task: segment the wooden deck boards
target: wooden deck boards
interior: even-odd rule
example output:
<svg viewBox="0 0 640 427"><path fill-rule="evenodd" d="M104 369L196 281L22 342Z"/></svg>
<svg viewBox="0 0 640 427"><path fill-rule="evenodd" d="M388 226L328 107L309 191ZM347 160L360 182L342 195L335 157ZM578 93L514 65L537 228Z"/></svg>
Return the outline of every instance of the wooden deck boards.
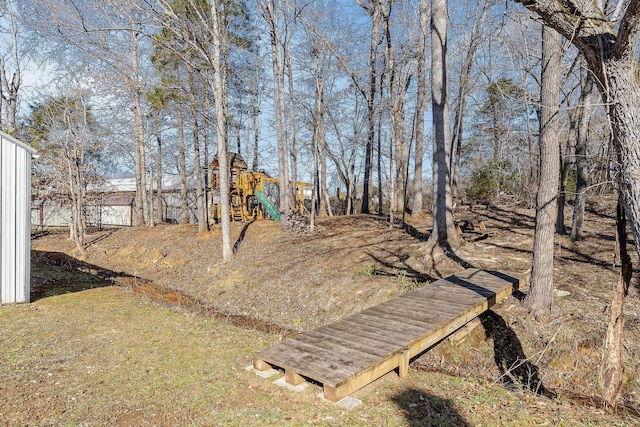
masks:
<svg viewBox="0 0 640 427"><path fill-rule="evenodd" d="M396 298L369 308L334 323L297 336L257 352L254 358L254 368L264 370L272 366L284 368L286 381L296 385L305 377L323 384L325 397L335 402L398 367L400 376L406 375L409 360L447 336L510 294L528 281L529 276L504 272L467 269L460 273L437 281Z"/></svg>

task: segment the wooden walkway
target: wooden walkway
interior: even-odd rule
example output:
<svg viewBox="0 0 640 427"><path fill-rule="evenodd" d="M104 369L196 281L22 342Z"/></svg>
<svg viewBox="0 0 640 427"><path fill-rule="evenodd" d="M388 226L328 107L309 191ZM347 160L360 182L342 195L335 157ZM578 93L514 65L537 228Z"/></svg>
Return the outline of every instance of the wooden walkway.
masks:
<svg viewBox="0 0 640 427"><path fill-rule="evenodd" d="M286 382L292 385L299 385L306 377L322 384L325 398L337 401L397 368L400 377L406 376L410 359L418 355L449 335L529 281L528 274L516 274L504 272L467 269L458 274L440 280L345 318L337 322L283 341L256 353L253 362L255 370L266 370L272 367L284 369Z"/></svg>

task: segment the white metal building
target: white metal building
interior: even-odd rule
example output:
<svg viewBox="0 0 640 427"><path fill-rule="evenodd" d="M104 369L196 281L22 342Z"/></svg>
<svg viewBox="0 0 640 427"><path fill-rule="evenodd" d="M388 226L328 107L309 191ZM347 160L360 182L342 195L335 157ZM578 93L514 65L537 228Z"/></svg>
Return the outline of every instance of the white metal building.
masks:
<svg viewBox="0 0 640 427"><path fill-rule="evenodd" d="M35 150L16 139L0 131L0 234L1 238L0 249L0 303L7 303L30 302L30 246L31 184L31 158Z"/></svg>

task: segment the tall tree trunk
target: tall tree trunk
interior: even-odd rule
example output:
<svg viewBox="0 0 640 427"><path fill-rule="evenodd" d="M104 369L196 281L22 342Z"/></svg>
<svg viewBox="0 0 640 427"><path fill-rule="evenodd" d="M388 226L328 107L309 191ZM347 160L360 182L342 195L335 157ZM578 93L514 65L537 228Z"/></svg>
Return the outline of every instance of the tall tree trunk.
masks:
<svg viewBox="0 0 640 427"><path fill-rule="evenodd" d="M573 218L570 238L574 242L582 240L586 197L586 192L588 185L588 168L587 155L588 133L589 122L591 114L591 94L594 86L593 75L588 71L583 71L581 77L581 91L579 103L579 113L576 137L575 155L576 171L576 189Z"/></svg>
<svg viewBox="0 0 640 427"><path fill-rule="evenodd" d="M207 229L209 229L210 223L210 161L211 134L210 130L211 118L210 113L213 111L210 98L207 93L204 97L206 115L205 115L204 138L204 164L203 162L204 170L204 201ZM210 81L211 77L208 72L204 81Z"/></svg>
<svg viewBox="0 0 640 427"><path fill-rule="evenodd" d="M561 39L559 34L553 29L543 26L541 90L540 132L540 171L539 186L537 196L534 244L530 291L524 301L525 306L536 316L550 311L553 303L553 282L554 235L557 212L557 205L559 170L559 148L558 141L559 119L559 105L561 62Z"/></svg>
<svg viewBox="0 0 640 427"><path fill-rule="evenodd" d="M165 216L163 193L163 164L162 141L162 114L160 111L157 126L157 151L156 160L157 164L156 179L156 204L157 214L156 218L158 223L164 223L166 219Z"/></svg>
<svg viewBox="0 0 640 427"><path fill-rule="evenodd" d="M226 88L224 84L226 70L222 60L225 56L226 43L219 25L220 20L215 0L211 4L212 32L212 63L214 69L213 78L213 87L215 96L216 118L216 125L218 140L218 156L220 187L221 213L222 244L223 261L229 261L233 255L231 235L230 184L229 179L230 169L227 146L227 99Z"/></svg>
<svg viewBox="0 0 640 427"><path fill-rule="evenodd" d="M318 76L316 75L316 90L315 109L314 126L312 138L313 175L313 181L311 205L310 216L310 227L313 232L315 225L315 219L319 209L323 204L318 204L320 188L319 171L319 150L318 143L319 137L318 114L319 106L318 91L319 87L318 80ZM318 72L318 63L316 63L316 73Z"/></svg>
<svg viewBox="0 0 640 427"><path fill-rule="evenodd" d="M144 136L143 115L141 101L142 94L139 88L133 91L134 97L134 130L135 152L136 188L134 225L138 226L145 224L145 219L148 213L146 193L146 174Z"/></svg>
<svg viewBox="0 0 640 427"><path fill-rule="evenodd" d="M286 129L286 123L285 116L286 112L284 91L283 86L284 63L282 57L282 45L279 32L276 6L274 0L267 0L266 7L262 10L263 15L269 26L270 32L272 67L274 82L274 96L276 119L276 132L278 147L279 184L281 220L283 228L286 227L287 219L291 209L289 177L288 147Z"/></svg>
<svg viewBox="0 0 640 427"><path fill-rule="evenodd" d="M450 172L450 133L448 101L447 66L447 0L433 0L431 13L432 93L433 135L433 229L427 247L432 251L437 247L448 249L458 247L460 242L454 227Z"/></svg>
<svg viewBox="0 0 640 427"><path fill-rule="evenodd" d="M196 183L196 202L197 212L198 232L201 233L208 229L206 214L205 199L202 172L202 165L200 151L200 146L198 109L199 105L196 94L197 89L193 74L193 70L189 70L189 94L191 107L192 123L192 131L194 151L194 176Z"/></svg>
<svg viewBox="0 0 640 427"><path fill-rule="evenodd" d="M290 44L290 37L287 37L284 45L285 63L287 75L288 89L289 115L288 139L290 163L291 172L290 173L290 179L292 183L290 191L295 191L297 180L297 138L296 140L297 129L295 121L295 104L293 78L293 67ZM291 194L292 199L295 205L295 195Z"/></svg>
<svg viewBox="0 0 640 427"><path fill-rule="evenodd" d="M377 132L374 134L377 139L377 148L376 152L377 156L377 163L378 203L378 215L382 216L383 214L384 197L383 188L383 181L382 177L383 173L382 166L382 126L384 109L379 107L377 125ZM382 83L385 77L380 76L380 99L383 99L384 95L384 88ZM392 191L389 191L389 201L391 206Z"/></svg>
<svg viewBox="0 0 640 427"><path fill-rule="evenodd" d="M637 249L640 255L640 118L640 114L629 114L629 112L640 112L640 83L635 74L635 67L631 67L624 61L611 61L606 64L609 95L604 103L609 107L609 113L612 119L613 131L614 136L613 140L617 155L617 159L620 165L621 189L626 215L630 223Z"/></svg>
<svg viewBox="0 0 640 427"><path fill-rule="evenodd" d="M605 19L593 19L594 16L604 16L604 12L593 2L568 2L564 0L532 0L526 1L518 0L528 8L541 16L546 24L558 30L579 49L585 58L599 90L611 124L612 138L622 180L621 187L626 215L629 221L636 245L636 249L640 255L640 113L640 82L637 77L636 41L640 28L640 2L634 1L625 4L626 10L620 14L619 22L611 22Z"/></svg>
<svg viewBox="0 0 640 427"><path fill-rule="evenodd" d="M386 50L385 48L390 99L390 120L393 131L395 151L394 192L390 193L390 197L394 198L394 209L399 212L404 216L404 212L407 206L407 201L405 200L406 190L406 176L409 158L409 144L407 141L405 127L405 107L404 100L408 84L409 77L403 78L397 63L391 37L390 18L392 10L392 1L387 0L383 7L383 21L384 35L386 42Z"/></svg>
<svg viewBox="0 0 640 427"><path fill-rule="evenodd" d="M259 163L259 144L260 132L259 134L260 126L259 118L260 104L260 62L257 58L260 54L256 43L256 51L255 77L253 91L253 105L252 109L253 117L253 134L254 138L253 145L253 154L252 165L251 167L253 171L258 171Z"/></svg>
<svg viewBox="0 0 640 427"><path fill-rule="evenodd" d="M155 221L154 204L154 179L153 166L152 161L148 161L148 171L145 167L145 179L149 178L148 179L148 186L145 184L145 188L149 187L145 193L146 199L146 207L145 209L147 213L145 216L146 221L146 225L150 227L155 227L156 223ZM151 153L150 141L148 145L148 148L146 143L145 146L145 154L147 151ZM147 163L145 160L145 166Z"/></svg>
<svg viewBox="0 0 640 427"><path fill-rule="evenodd" d="M521 1L527 8L539 14L547 24L557 29L583 53L599 90L611 124L612 139L619 166L620 187L625 215L630 224L638 254L640 254L640 113L640 82L637 76L636 42L640 27L640 2L636 1L622 3L626 9L620 14L618 22L611 22L606 19L594 19L595 16L602 17L607 15L593 2L574 2L538 0ZM613 387L614 392L605 397L611 404L615 403L617 388ZM611 340L617 346L621 345L621 334L617 333ZM615 294L624 295L623 291Z"/></svg>
<svg viewBox="0 0 640 427"><path fill-rule="evenodd" d="M377 64L377 50L379 35L379 29L381 16L378 1L374 0L369 3L368 7L365 7L372 19L372 30L370 44L369 69L369 91L367 99L367 137L365 149L365 164L363 182L363 188L361 213L367 214L370 213L369 205L370 193L370 184L372 171L373 155L373 148L375 132L375 108ZM379 188L379 203L383 202L382 201Z"/></svg>
<svg viewBox="0 0 640 427"><path fill-rule="evenodd" d="M313 167L313 179L314 177L312 196L312 214L311 218L314 222L316 214L323 215L324 204L321 193L319 163L320 125L322 110L322 102L323 82L321 61L317 52L315 62L315 87L314 110L314 117L312 141ZM313 51L318 52L318 46L314 39Z"/></svg>
<svg viewBox="0 0 640 427"><path fill-rule="evenodd" d="M79 162L78 155L77 142L71 138L67 138L65 150L66 154L67 175L67 179L69 187L69 193L71 200L71 209L72 215L70 227L70 233L80 255L85 255L85 225L82 219L82 215L84 203L81 192L81 173L78 166Z"/></svg>
<svg viewBox="0 0 640 427"><path fill-rule="evenodd" d="M136 190L134 217L134 225L138 226L144 224L148 214L146 191L146 166L145 157L144 134L142 102L142 90L140 86L139 79L138 48L139 36L133 16L129 16L131 26L129 31L130 41L130 50L132 71L132 78L131 87L133 98L134 132L135 156Z"/></svg>
<svg viewBox="0 0 640 427"><path fill-rule="evenodd" d="M184 128L184 115L182 102L179 100L176 101L177 125L178 141L178 154L177 165L179 177L180 189L180 195L181 213L179 222L182 224L190 223L190 219L188 201L188 193L186 167L186 154Z"/></svg>
<svg viewBox="0 0 640 427"><path fill-rule="evenodd" d="M428 4L427 0L420 0L419 5L419 21L418 60L417 75L418 83L417 94L416 117L415 122L414 120L416 144L414 164L413 197L412 212L417 215L423 211L423 180L424 134L425 113L427 105L426 98L426 60L428 15Z"/></svg>
<svg viewBox="0 0 640 427"><path fill-rule="evenodd" d="M314 173L318 173L318 187L319 193L317 194L316 203L318 203L318 216L332 215L332 213L327 186L327 167L326 163L327 151L327 147L325 129L324 81L323 62L322 54L318 53L316 60L316 76L315 113L314 134L315 142L314 155L318 158L314 160L314 167L320 167ZM315 45L315 49L319 52L320 46ZM315 160L318 160L316 165Z"/></svg>

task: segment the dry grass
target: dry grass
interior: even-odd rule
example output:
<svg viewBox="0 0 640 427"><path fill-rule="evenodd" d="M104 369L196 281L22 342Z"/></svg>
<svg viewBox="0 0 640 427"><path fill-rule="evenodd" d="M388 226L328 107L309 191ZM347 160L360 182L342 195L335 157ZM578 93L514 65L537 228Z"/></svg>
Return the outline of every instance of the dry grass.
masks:
<svg viewBox="0 0 640 427"><path fill-rule="evenodd" d="M94 275L76 272L78 261L72 258L73 245L62 236L49 235L34 241L34 288L42 299L28 306L0 307L0 393L12 397L0 403L0 418L8 417L12 425L96 424L101 425L280 425L284 424L381 425L634 425L638 419L608 415L598 408L597 376L608 305L617 273L613 265L613 222L610 211L588 215L585 240L575 245L562 236L557 239L555 286L572 294L556 300L553 313L538 321L528 317L515 297L510 298L482 319L482 324L462 343L443 342L416 361L407 381L390 375L355 394L366 403L350 413L317 399L320 388L313 386L298 396L244 371L254 353L279 336L241 328L180 308L162 307L118 288L107 287L95 277L123 274L142 278L147 294L159 296L150 283L180 292L164 298L171 306L187 298L200 313L219 313L286 330L309 330L464 268L450 258L437 259L433 269L425 270L423 244L430 225L427 218L409 218L409 227L390 229L383 219L367 216L322 219L322 230L312 235L283 234L278 224L266 221L233 225L238 251L232 263L221 264L219 229L198 236L194 226L162 226L151 229L128 229L96 234L81 269ZM466 243L455 255L479 268L524 271L530 267L533 238L533 211L505 208L468 209L460 215L483 217L488 231L465 234ZM636 407L640 404L640 342L636 338L640 323L637 288L627 300L626 375L621 402ZM131 277L117 279L124 283L140 281Z"/></svg>
<svg viewBox="0 0 640 427"><path fill-rule="evenodd" d="M30 305L0 307L0 327L3 332L0 360L0 417L7 426L107 425L111 426L246 425L332 425L351 426L368 425L411 426L510 425L515 426L548 424L553 425L631 425L634 420L611 416L594 409L585 410L561 401L552 401L530 394L515 393L483 379L465 379L441 374L412 371L407 379L401 380L393 373L355 394L365 403L351 411L319 399L320 387L312 385L300 394L282 389L246 370L253 352L272 342L276 336L238 327L190 312L157 304L119 287L103 287L42 299Z"/></svg>

